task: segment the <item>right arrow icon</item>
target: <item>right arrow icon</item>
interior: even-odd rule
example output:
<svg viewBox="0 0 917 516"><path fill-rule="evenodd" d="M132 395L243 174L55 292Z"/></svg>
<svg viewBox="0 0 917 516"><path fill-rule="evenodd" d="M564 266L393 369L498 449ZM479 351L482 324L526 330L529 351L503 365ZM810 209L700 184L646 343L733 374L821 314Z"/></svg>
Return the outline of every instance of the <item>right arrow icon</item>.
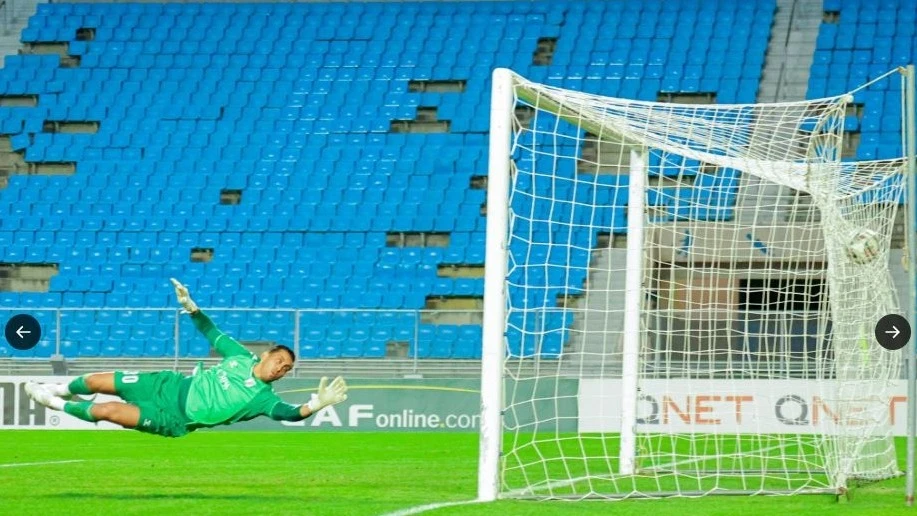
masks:
<svg viewBox="0 0 917 516"><path fill-rule="evenodd" d="M875 333L876 341L884 348L890 351L898 350L904 347L910 339L911 335L911 328L909 323L903 316L896 314L889 314L882 317L877 323L875 329Z"/></svg>
<svg viewBox="0 0 917 516"><path fill-rule="evenodd" d="M892 339L895 339L900 333L896 326L892 326L892 330L886 330L885 333L888 334L892 334Z"/></svg>

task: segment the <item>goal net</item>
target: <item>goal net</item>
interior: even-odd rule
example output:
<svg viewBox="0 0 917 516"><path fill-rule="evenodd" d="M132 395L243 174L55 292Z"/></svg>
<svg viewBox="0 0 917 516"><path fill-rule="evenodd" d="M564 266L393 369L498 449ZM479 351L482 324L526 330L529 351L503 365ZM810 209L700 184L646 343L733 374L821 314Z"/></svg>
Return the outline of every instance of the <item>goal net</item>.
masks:
<svg viewBox="0 0 917 516"><path fill-rule="evenodd" d="M505 69L494 72L489 189L480 496L551 498L693 496L715 493L841 492L852 478L879 479L897 475L889 412L889 387L899 374L899 353L886 351L877 344L873 328L881 316L900 312L888 265L892 228L904 192L903 161L841 162L843 123L850 95L804 102L754 105L698 105L635 101L598 96L533 83Z"/></svg>

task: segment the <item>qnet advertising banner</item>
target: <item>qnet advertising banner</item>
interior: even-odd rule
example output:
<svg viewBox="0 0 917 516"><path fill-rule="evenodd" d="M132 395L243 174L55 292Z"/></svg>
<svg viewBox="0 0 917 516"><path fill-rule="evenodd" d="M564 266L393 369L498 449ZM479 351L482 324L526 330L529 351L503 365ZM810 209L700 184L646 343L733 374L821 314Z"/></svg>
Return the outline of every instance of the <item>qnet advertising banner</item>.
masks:
<svg viewBox="0 0 917 516"><path fill-rule="evenodd" d="M906 381L891 381L886 396L872 396L867 382L848 385L839 390L834 382L805 380L708 380L674 379L670 380L645 380L640 382L636 407L637 433L676 433L680 432L713 433L785 433L798 434L833 433L846 426L846 430L869 427L874 420L892 422L894 435L906 436ZM623 405L620 397L621 379L586 379L581 381L578 399L580 432L619 432Z"/></svg>

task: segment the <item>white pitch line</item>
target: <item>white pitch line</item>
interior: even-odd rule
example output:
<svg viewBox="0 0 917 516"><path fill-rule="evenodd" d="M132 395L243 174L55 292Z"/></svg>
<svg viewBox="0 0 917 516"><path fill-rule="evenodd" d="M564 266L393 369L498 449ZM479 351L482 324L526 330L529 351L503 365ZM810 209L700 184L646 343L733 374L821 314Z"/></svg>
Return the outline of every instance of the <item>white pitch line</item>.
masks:
<svg viewBox="0 0 917 516"><path fill-rule="evenodd" d="M462 505L466 505L478 503L483 503L475 498L474 500L451 502L433 503L399 510L381 515L382 516L408 516L442 508Z"/></svg>
<svg viewBox="0 0 917 516"><path fill-rule="evenodd" d="M77 459L73 460L50 461L40 462L14 463L0 464L0 468L20 467L27 466L33 466L46 465L59 464L74 463L85 462L85 459Z"/></svg>

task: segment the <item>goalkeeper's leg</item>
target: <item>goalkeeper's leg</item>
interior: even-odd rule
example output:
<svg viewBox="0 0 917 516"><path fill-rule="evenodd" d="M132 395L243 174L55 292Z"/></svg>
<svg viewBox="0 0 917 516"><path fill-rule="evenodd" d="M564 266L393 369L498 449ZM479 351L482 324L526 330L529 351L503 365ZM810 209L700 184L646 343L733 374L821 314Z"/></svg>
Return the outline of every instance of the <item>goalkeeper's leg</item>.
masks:
<svg viewBox="0 0 917 516"><path fill-rule="evenodd" d="M128 429L136 428L140 419L140 408L129 403L117 402L94 403L87 401L79 402L66 402L64 406L64 411L69 414L88 422L107 421L121 426Z"/></svg>
<svg viewBox="0 0 917 516"><path fill-rule="evenodd" d="M181 412L177 401L167 396L155 401L137 404L121 402L112 402L94 403L90 401L65 401L49 392L42 386L33 382L27 382L25 389L29 396L42 405L55 410L63 411L77 418L88 422L107 421L125 428L167 437L180 437L190 432L188 418Z"/></svg>
<svg viewBox="0 0 917 516"><path fill-rule="evenodd" d="M172 407L163 407L153 403L142 403L138 406L133 404L120 402L97 403L83 402L78 403L68 402L65 407L65 412L87 421L108 421L129 429L135 429L142 432L167 437L180 437L189 433L187 418L177 412L177 403ZM81 413L85 409L85 414Z"/></svg>
<svg viewBox="0 0 917 516"><path fill-rule="evenodd" d="M111 372L95 373L83 375L76 378L67 384L45 384L44 387L47 391L56 396L63 397L75 395L87 395L96 393L117 395L115 383L115 373Z"/></svg>
<svg viewBox="0 0 917 516"><path fill-rule="evenodd" d="M33 382L28 382L25 386L26 393L38 403L51 409L65 412L87 422L108 421L126 428L136 428L140 418L140 409L135 405L119 402L94 403L90 401L66 401L50 392L43 386Z"/></svg>

